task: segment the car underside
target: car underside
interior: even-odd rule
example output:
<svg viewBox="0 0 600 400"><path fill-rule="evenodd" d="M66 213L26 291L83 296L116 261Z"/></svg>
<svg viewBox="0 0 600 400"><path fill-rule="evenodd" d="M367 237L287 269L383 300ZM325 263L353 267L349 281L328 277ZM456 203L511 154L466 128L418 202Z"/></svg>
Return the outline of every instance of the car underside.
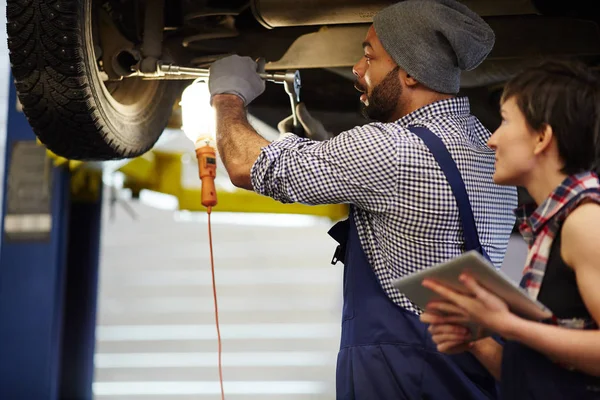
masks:
<svg viewBox="0 0 600 400"><path fill-rule="evenodd" d="M362 56L361 44L374 14L396 0L53 0L9 0L7 11L11 67L24 111L40 140L56 153L72 159L101 160L135 157L150 149L167 126L181 127L178 103L183 88L190 83L189 77L163 76L156 74L158 64L207 69L215 60L233 53L267 60L267 71L298 69L303 73L301 99L329 130L338 132L363 122L357 93L353 87L352 65ZM462 0L485 19L496 32L496 44L487 60L474 70L462 74L461 94L471 97L472 110L490 130L498 125L498 99L504 82L521 68L542 58L575 57L595 66L600 65L600 35L599 20L591 1L523 0ZM289 99L279 85L267 85L266 93L253 103L249 112L273 126L290 113Z"/></svg>

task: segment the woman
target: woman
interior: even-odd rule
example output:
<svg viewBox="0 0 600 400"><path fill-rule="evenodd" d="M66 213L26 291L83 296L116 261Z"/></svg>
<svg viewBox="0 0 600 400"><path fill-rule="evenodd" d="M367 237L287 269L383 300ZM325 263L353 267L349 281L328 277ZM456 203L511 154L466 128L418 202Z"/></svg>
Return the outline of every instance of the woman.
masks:
<svg viewBox="0 0 600 400"><path fill-rule="evenodd" d="M495 183L525 187L536 204L516 210L520 230L530 247L521 286L532 296L550 308L555 316L550 320L541 322L525 320L512 313L501 299L484 289L470 276L463 274L460 279L472 294L464 295L427 279L422 284L436 292L446 301L430 302L421 317L422 321L430 324L429 330L439 351L449 353L470 351L500 380L501 396L505 399L600 399L600 239L600 183L595 172L597 156L596 151L600 125L600 91L598 78L579 63L547 62L539 66L528 68L506 84L501 101L502 123L489 140L489 146L496 151ZM494 332L506 341L503 347L491 338L472 341L462 323L473 321L483 329Z"/></svg>

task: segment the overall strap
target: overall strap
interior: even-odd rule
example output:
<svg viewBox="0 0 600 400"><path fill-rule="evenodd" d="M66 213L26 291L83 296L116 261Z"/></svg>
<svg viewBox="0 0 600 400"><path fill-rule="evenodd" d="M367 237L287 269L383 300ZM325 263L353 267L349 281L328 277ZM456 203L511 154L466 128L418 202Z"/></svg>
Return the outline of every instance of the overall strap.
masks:
<svg viewBox="0 0 600 400"><path fill-rule="evenodd" d="M457 202L465 239L466 251L472 250L476 250L488 259L490 259L480 242L470 201L462 178L460 172L446 147L440 138L428 129L423 127L408 127L409 131L415 134L425 143L443 171L455 197Z"/></svg>

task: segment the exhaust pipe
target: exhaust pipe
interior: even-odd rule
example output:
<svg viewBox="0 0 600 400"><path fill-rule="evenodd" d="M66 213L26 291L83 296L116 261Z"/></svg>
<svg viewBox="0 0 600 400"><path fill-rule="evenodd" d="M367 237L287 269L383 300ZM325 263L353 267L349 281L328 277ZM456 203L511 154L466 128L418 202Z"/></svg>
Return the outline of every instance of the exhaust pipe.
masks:
<svg viewBox="0 0 600 400"><path fill-rule="evenodd" d="M371 23L374 15L382 9L397 2L399 0L252 0L251 5L254 16L263 26L270 29L280 27L285 27L315 25L346 24L352 24Z"/></svg>
<svg viewBox="0 0 600 400"><path fill-rule="evenodd" d="M382 9L399 1L400 0L251 0L251 7L255 18L266 28L318 25L347 24L368 24L372 23L373 16ZM499 1L459 0L464 4L483 17L489 16L537 14L538 12L534 4L537 0L505 0Z"/></svg>

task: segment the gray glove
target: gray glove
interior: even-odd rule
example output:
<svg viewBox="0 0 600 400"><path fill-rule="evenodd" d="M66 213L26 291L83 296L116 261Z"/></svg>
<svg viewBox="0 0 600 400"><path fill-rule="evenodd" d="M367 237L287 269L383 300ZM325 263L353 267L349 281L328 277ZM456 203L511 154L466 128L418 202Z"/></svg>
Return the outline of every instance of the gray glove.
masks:
<svg viewBox="0 0 600 400"><path fill-rule="evenodd" d="M325 128L321 122L313 117L308 111L304 103L299 103L296 107L296 111L298 115L298 118L304 129L306 135L309 139L320 141L327 140L333 137L334 135L325 129ZM293 116L289 116L278 123L277 128L281 134L293 132Z"/></svg>
<svg viewBox="0 0 600 400"><path fill-rule="evenodd" d="M234 94L241 98L246 106L265 91L265 81L257 74L264 71L264 61L259 64L248 57L241 57L237 55L233 55L218 60L211 65L209 76L209 88L211 96L211 104L214 96L218 94Z"/></svg>

